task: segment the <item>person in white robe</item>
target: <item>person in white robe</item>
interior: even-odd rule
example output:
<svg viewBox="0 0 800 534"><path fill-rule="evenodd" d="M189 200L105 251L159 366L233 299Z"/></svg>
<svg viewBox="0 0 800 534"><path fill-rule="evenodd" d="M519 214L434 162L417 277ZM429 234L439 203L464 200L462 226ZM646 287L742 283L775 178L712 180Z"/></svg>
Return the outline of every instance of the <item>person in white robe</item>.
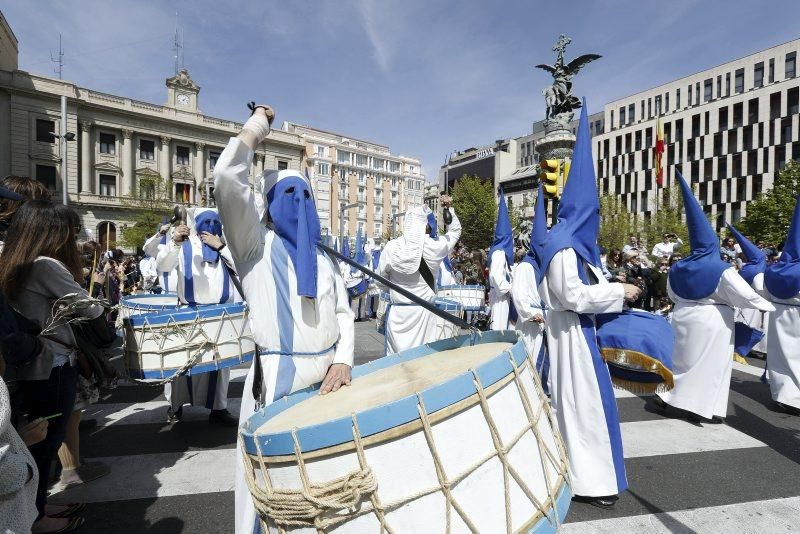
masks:
<svg viewBox="0 0 800 534"><path fill-rule="evenodd" d="M600 354L593 314L622 311L624 302L638 298L640 290L631 284L609 284L602 275L597 239L599 228L599 203L592 160L586 102L583 104L571 169L559 204L557 221L542 244L541 269L545 275L538 289L548 313L546 327L550 372L551 401L566 448L572 480L573 499L602 508L612 508L618 498L617 494L627 489L627 483L618 413L608 368Z"/></svg>
<svg viewBox="0 0 800 534"><path fill-rule="evenodd" d="M369 283L368 278L363 272L352 266L346 264L345 269L345 281L350 297L350 302L351 308L354 314L355 321L360 321L367 318L367 292ZM364 253L364 245L360 230L357 234L355 242L355 248L352 258L361 265L368 266L366 257Z"/></svg>
<svg viewBox="0 0 800 534"><path fill-rule="evenodd" d="M156 265L156 258L147 254L139 261L139 270L142 277L142 289L149 293L158 285L158 271Z"/></svg>
<svg viewBox="0 0 800 534"><path fill-rule="evenodd" d="M800 197L798 197L791 224L781 256L777 263L768 266L763 278L765 296L774 306L776 311L769 316L769 342L767 350L767 377L772 398L778 410L795 416L800 416Z"/></svg>
<svg viewBox="0 0 800 534"><path fill-rule="evenodd" d="M488 275L489 283L489 304L491 311L491 330L504 330L509 328L509 322L513 322L515 313L511 309L511 295L512 283L511 268L514 264L513 236L504 194L501 186L499 193L499 204L494 239L488 253L489 271Z"/></svg>
<svg viewBox="0 0 800 534"><path fill-rule="evenodd" d="M764 276L767 266L767 256L734 227L729 224L727 226L731 235L735 238L745 260L739 270L739 274L755 291L763 296ZM768 335L769 313L750 308L750 309L736 309L736 323L743 323L746 334L754 331L762 333L762 338L749 349L766 355ZM741 325L736 325L734 329L741 329ZM740 356L747 356L747 354L740 354Z"/></svg>
<svg viewBox="0 0 800 534"><path fill-rule="evenodd" d="M166 248L168 238L170 237L171 226L166 218L164 219L158 231L152 236L146 240L143 246L143 250L145 254L153 258L157 258L159 253ZM156 260L155 264L158 278L157 283L163 293L175 293L177 285L177 269L175 268L167 272L158 272L158 263ZM158 292L157 286L152 286L151 291Z"/></svg>
<svg viewBox="0 0 800 534"><path fill-rule="evenodd" d="M222 226L216 210L205 208L190 208L187 212L187 224L176 227L173 236L159 252L157 258L157 269L161 272L177 271L177 293L180 304L190 306L229 303L240 299L230 278L236 274L232 269L233 261L222 239ZM170 405L168 409L168 422L180 421L184 404L202 406L210 410L209 422L226 426L237 426L238 420L227 411L227 396L230 369L222 369L214 371L180 377L165 385L165 395Z"/></svg>
<svg viewBox="0 0 800 534"><path fill-rule="evenodd" d="M268 135L274 112L266 106L257 106L238 137L230 139L214 168L215 196L231 251L249 307L253 336L259 348L263 377L258 405L252 393L256 359L246 378L239 423L244 423L255 411L257 406L269 404L295 391L322 382L320 393L328 393L350 383L350 370L353 364L354 338L353 317L343 279L336 263L316 247L320 237L320 225L310 184L303 174L295 170L267 171L256 178L263 196L259 202L265 207L259 211L248 179L255 149ZM250 534L260 531L258 518L245 479L241 451L237 447L235 498L236 534Z"/></svg>
<svg viewBox="0 0 800 534"><path fill-rule="evenodd" d="M450 210L452 221L446 234L435 238L430 237L431 229L428 219L431 210L426 206L417 206L407 211L404 220L403 236L387 242L381 255L377 273L417 296L433 304L436 296L435 282L441 262L452 251L461 235L461 223L450 206L450 198L445 196L442 201L444 208ZM386 354L392 354L436 340L438 328L442 319L420 306L414 304L395 291L391 289L386 321Z"/></svg>
<svg viewBox="0 0 800 534"><path fill-rule="evenodd" d="M668 295L675 304L671 319L675 337L672 354L674 389L657 395L656 404L669 416L685 417L692 423L723 423L726 416L733 361L735 308L774 311L774 307L755 292L730 264L721 260L719 240L690 188L677 170L676 178L681 187L690 239L691 254L674 264L670 270L667 285Z"/></svg>

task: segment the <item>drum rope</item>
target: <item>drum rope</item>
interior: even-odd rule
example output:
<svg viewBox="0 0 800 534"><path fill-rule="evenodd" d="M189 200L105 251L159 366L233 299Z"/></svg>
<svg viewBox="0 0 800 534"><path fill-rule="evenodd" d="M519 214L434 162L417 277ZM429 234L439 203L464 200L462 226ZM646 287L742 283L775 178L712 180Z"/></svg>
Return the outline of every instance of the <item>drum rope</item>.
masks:
<svg viewBox="0 0 800 534"><path fill-rule="evenodd" d="M568 467L566 447L560 432L556 431L558 427L555 421L553 412L550 403L546 403L543 407L549 423L550 427L553 431L553 438L559 451L559 457L563 459L561 462L563 468L559 470L563 475L570 486L571 482ZM540 398L548 398L540 382L538 373L532 360L529 356L525 361L532 377L535 377L533 381L535 387ZM554 458L550 458L554 463L558 463ZM550 453L549 449L546 450Z"/></svg>
<svg viewBox="0 0 800 534"><path fill-rule="evenodd" d="M353 435L359 464L362 470L369 469L363 444L361 433L358 424L356 414L351 414ZM381 527L380 533L386 532L389 534L393 534L394 531L389 526L386 520L385 510L376 491L370 492L370 499L373 509Z"/></svg>

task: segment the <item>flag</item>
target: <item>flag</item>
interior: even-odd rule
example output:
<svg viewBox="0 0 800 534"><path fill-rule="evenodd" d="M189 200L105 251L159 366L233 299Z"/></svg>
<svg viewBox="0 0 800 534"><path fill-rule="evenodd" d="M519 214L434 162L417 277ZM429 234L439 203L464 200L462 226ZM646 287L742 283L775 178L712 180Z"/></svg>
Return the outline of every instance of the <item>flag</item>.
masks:
<svg viewBox="0 0 800 534"><path fill-rule="evenodd" d="M657 118L656 132L657 130L655 149L654 157L655 165L656 183L660 186L664 186L664 181L662 159L664 151L664 141L663 126L661 120Z"/></svg>

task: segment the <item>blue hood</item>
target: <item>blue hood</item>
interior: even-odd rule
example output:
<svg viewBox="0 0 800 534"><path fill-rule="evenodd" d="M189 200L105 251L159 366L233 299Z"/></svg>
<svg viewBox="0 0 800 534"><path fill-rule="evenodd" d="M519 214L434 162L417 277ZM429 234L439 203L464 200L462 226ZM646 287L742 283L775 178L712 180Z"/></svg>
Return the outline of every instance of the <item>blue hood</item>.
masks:
<svg viewBox="0 0 800 534"><path fill-rule="evenodd" d="M767 259L765 254L735 228L730 224L726 224L729 230L740 246L747 262L742 265L739 273L748 283L752 285L754 279L757 274L765 272L767 265Z"/></svg>
<svg viewBox="0 0 800 534"><path fill-rule="evenodd" d="M222 236L222 224L218 214L213 211L204 211L195 217L195 227L198 237L204 232L220 237ZM203 261L214 263L219 260L219 252L203 242L202 249Z"/></svg>
<svg viewBox="0 0 800 534"><path fill-rule="evenodd" d="M797 200L788 234L780 257L777 263L768 266L765 273L765 285L770 294L781 299L789 299L795 297L800 291L800 195Z"/></svg>
<svg viewBox="0 0 800 534"><path fill-rule="evenodd" d="M488 254L488 263L491 264L491 258L494 252L501 249L505 255L507 264L509 268L514 265L514 255L512 230L502 186L499 191L499 203L494 238Z"/></svg>

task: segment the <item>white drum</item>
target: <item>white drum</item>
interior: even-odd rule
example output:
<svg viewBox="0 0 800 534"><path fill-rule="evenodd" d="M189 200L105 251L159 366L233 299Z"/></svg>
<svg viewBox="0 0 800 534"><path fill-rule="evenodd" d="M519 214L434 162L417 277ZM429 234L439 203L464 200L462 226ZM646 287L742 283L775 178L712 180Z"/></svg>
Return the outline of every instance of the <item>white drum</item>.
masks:
<svg viewBox="0 0 800 534"><path fill-rule="evenodd" d="M482 311L485 307L485 287L480 285L450 285L446 286L440 286L436 296L448 299L458 302L462 305L465 312Z"/></svg>
<svg viewBox="0 0 800 534"><path fill-rule="evenodd" d="M437 335L436 339L440 340L457 336L460 332L459 327L451 322L439 317L439 322L436 328L437 330ZM438 309L445 311L459 318L463 316L463 306L459 303L453 300L437 297L435 300L435 304Z"/></svg>
<svg viewBox="0 0 800 534"><path fill-rule="evenodd" d="M565 449L532 361L514 331L489 331L474 339L467 335L436 342L354 367L352 385L322 397L316 388L299 391L256 412L240 427L240 441L246 479L264 532L410 533L445 532L556 532L566 515L571 499Z"/></svg>
<svg viewBox="0 0 800 534"><path fill-rule="evenodd" d="M186 374L191 375L213 371L251 361L256 349L250 328L247 309L243 303L229 303L203 306L186 307L155 313L134 315L123 320L123 348L126 366L131 377L142 379L163 379L171 376L186 366L191 365Z"/></svg>
<svg viewBox="0 0 800 534"><path fill-rule="evenodd" d="M176 293L164 293L162 294L146 294L126 296L120 299L119 316L125 318L136 315L161 312L161 311L178 309L180 304Z"/></svg>

